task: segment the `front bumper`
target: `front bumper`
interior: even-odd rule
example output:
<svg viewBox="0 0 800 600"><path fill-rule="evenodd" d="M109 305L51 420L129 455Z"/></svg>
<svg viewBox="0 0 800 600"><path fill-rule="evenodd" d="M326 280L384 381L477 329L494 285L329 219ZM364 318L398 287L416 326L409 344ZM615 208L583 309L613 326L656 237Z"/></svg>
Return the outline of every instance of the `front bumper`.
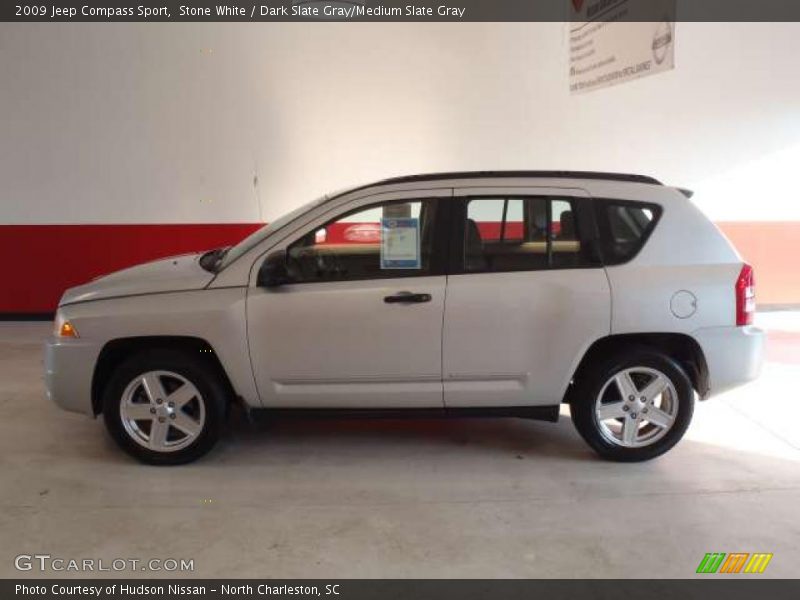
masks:
<svg viewBox="0 0 800 600"><path fill-rule="evenodd" d="M725 327L701 328L692 334L703 351L709 371L709 392L705 397L711 397L756 379L760 373L763 361L765 340L766 336L763 330L753 326Z"/></svg>
<svg viewBox="0 0 800 600"><path fill-rule="evenodd" d="M100 351L98 345L82 339L50 337L44 344L45 385L48 398L65 410L94 416L91 391L93 373Z"/></svg>

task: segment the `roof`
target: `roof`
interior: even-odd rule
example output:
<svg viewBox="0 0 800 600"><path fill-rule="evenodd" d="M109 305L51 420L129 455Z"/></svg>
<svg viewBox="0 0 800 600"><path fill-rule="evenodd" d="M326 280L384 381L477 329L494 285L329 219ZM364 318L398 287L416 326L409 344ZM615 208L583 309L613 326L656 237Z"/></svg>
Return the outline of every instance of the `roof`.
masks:
<svg viewBox="0 0 800 600"><path fill-rule="evenodd" d="M492 171L468 171L432 173L411 175L389 178L349 188L340 189L334 193L327 194L320 199L325 202L340 198L347 194L364 190L375 187L397 184L465 179L537 178L544 179L566 179L610 181L645 184L663 186L664 184L653 177L637 174L586 171L524 170L496 170Z"/></svg>
<svg viewBox="0 0 800 600"><path fill-rule="evenodd" d="M397 177L386 179L356 188L357 189L381 185L421 182L454 179L517 178L577 179L617 181L621 182L649 184L654 185L663 185L660 181L646 175L616 173L585 171L553 171L535 170L521 171L480 171L450 172L421 174Z"/></svg>

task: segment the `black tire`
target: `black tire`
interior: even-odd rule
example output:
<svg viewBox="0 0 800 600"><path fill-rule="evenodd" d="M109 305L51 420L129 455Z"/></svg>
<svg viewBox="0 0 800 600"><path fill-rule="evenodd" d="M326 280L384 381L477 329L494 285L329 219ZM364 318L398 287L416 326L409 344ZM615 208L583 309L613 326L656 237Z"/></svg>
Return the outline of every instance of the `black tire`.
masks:
<svg viewBox="0 0 800 600"><path fill-rule="evenodd" d="M176 465L191 462L206 454L218 440L225 420L228 394L214 365L201 357L193 357L184 352L168 349L155 349L134 354L120 364L114 371L103 393L103 415L106 426L113 439L125 452L144 463L155 465ZM200 394L193 402L202 402L204 411L204 422L194 441L185 447L169 451L155 451L140 444L125 428L121 414L121 406L126 387L138 377L150 371L167 371L178 374L193 385Z"/></svg>
<svg viewBox="0 0 800 600"><path fill-rule="evenodd" d="M660 351L644 346L634 346L618 352L588 370L580 376L570 400L572 418L577 430L586 442L603 458L620 462L637 462L649 460L662 455L674 446L683 436L692 418L694 403L694 392L691 382L684 369L674 360ZM595 411L595 403L605 384L616 374L623 370L637 367L643 367L657 370L669 379L675 389L678 400L677 412L671 427L664 436L648 445L639 447L626 447L607 439L602 430Z"/></svg>

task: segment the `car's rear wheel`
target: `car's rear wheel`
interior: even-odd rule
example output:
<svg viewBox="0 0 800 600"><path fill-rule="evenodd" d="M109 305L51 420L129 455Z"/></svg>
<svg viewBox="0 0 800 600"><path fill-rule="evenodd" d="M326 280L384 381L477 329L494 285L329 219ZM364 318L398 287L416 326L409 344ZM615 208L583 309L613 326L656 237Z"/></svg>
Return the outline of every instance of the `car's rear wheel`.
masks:
<svg viewBox="0 0 800 600"><path fill-rule="evenodd" d="M226 396L225 390L214 370L202 359L189 357L184 353L171 350L153 350L130 357L115 370L105 390L103 401L103 409L106 426L114 439L123 450L143 462L162 465L186 463L195 460L209 451L218 439L225 416Z"/></svg>
<svg viewBox="0 0 800 600"><path fill-rule="evenodd" d="M571 402L572 418L579 433L596 452L606 459L627 462L649 460L666 452L682 438L693 415L694 393L690 380L680 365L668 356L656 350L643 347L637 347L617 353L583 375L577 383Z"/></svg>

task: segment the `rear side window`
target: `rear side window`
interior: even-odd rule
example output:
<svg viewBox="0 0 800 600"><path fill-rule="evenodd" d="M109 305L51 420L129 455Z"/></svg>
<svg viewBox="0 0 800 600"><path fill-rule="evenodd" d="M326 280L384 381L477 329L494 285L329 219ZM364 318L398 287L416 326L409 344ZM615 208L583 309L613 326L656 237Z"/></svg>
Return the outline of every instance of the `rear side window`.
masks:
<svg viewBox="0 0 800 600"><path fill-rule="evenodd" d="M605 200L598 202L599 221L601 233L603 258L605 263L611 265L624 263L632 259L642 248L655 227L661 214L661 206L652 204L624 201Z"/></svg>
<svg viewBox="0 0 800 600"><path fill-rule="evenodd" d="M468 198L466 206L466 217L464 241L464 271L469 272L506 272L561 268L583 268L597 266L597 261L589 251L589 245L581 240L577 228L576 202L569 198L529 197L490 197L486 198Z"/></svg>

